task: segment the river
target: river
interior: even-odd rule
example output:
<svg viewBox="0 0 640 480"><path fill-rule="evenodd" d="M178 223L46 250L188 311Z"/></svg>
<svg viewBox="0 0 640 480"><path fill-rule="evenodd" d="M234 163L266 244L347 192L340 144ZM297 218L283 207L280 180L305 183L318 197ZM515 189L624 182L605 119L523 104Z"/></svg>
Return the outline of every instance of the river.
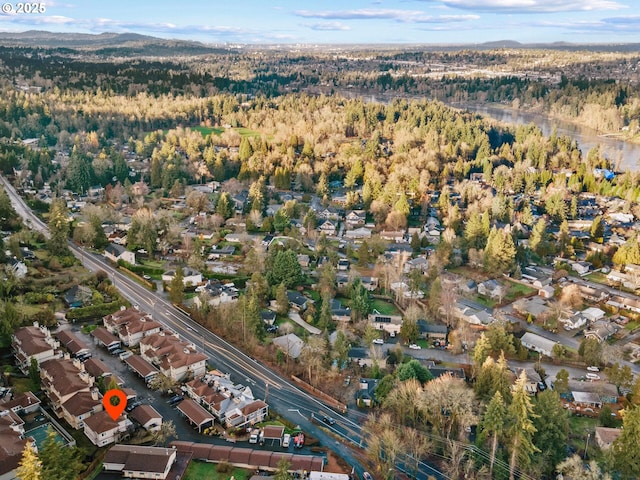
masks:
<svg viewBox="0 0 640 480"><path fill-rule="evenodd" d="M625 141L619 138L598 135L596 131L588 128L541 114L520 111L497 104L489 104L459 103L455 104L444 102L455 108L465 109L507 124L522 125L535 124L542 131L545 136L550 136L555 127L558 135L566 135L575 140L585 156L591 148L599 145L603 155L612 162L617 171L640 171L640 144ZM375 94L343 89L338 92L348 98L359 97L368 102L389 103L394 96ZM425 98L405 95L408 100L414 99L420 100Z"/></svg>
<svg viewBox="0 0 640 480"><path fill-rule="evenodd" d="M640 170L640 145L617 138L598 135L594 130L547 116L543 114L525 112L492 104L467 104L463 105L453 105L459 108L463 108L508 124L520 125L535 124L545 136L550 136L555 127L558 135L565 135L576 140L584 155L593 147L600 145L600 149L604 156L613 162L617 169L623 171L630 170L635 171Z"/></svg>

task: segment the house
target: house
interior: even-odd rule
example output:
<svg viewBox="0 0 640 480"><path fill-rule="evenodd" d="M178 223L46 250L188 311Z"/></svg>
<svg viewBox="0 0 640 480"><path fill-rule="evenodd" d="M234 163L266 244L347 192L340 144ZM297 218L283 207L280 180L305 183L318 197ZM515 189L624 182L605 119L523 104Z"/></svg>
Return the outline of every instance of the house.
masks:
<svg viewBox="0 0 640 480"><path fill-rule="evenodd" d="M102 360L95 358L90 358L84 362L84 367L87 372L95 379L102 377L112 376L113 374L110 369Z"/></svg>
<svg viewBox="0 0 640 480"><path fill-rule="evenodd" d="M101 345L108 349L113 348L119 347L121 343L120 339L111 333L104 327L98 327L90 333L94 339L94 343Z"/></svg>
<svg viewBox="0 0 640 480"><path fill-rule="evenodd" d="M610 298L606 303L606 305L619 309L624 310L628 310L635 313L640 313L640 302L635 298L623 296L615 295Z"/></svg>
<svg viewBox="0 0 640 480"><path fill-rule="evenodd" d="M140 347L141 357L150 363L158 367L163 375L177 382L182 380L187 376L196 377L200 376L205 373L207 356L197 351L193 345L182 341L176 336L167 334L163 331L143 338L140 342Z"/></svg>
<svg viewBox="0 0 640 480"><path fill-rule="evenodd" d="M138 355L132 355L125 359L125 363L129 366L130 369L136 373L148 383L153 377L159 373L158 369L142 357Z"/></svg>
<svg viewBox="0 0 640 480"><path fill-rule="evenodd" d="M337 265L337 270L340 271L348 271L350 268L350 261L347 259L339 259Z"/></svg>
<svg viewBox="0 0 640 480"><path fill-rule="evenodd" d="M351 311L349 307L343 307L341 301L334 298L331 302L331 312L332 320L339 322L349 322L351 319Z"/></svg>
<svg viewBox="0 0 640 480"><path fill-rule="evenodd" d="M302 268L308 268L310 264L310 259L309 255L305 254L298 254L297 257L298 262Z"/></svg>
<svg viewBox="0 0 640 480"><path fill-rule="evenodd" d="M619 327L613 323L606 320L600 320L595 322L584 332L585 338L595 338L601 343L605 341L615 334L618 331Z"/></svg>
<svg viewBox="0 0 640 480"><path fill-rule="evenodd" d="M308 299L304 296L296 292L291 291L287 291L287 296L291 307L298 311L304 311L307 307L307 303Z"/></svg>
<svg viewBox="0 0 640 480"><path fill-rule="evenodd" d="M526 348L540 353L551 358L553 347L558 343L554 341L541 336L530 332L526 332L521 339L521 344Z"/></svg>
<svg viewBox="0 0 640 480"><path fill-rule="evenodd" d="M90 350L88 346L77 336L72 332L68 330L61 330L55 334L61 345L65 347L69 352L72 355L76 357L81 356L85 354L89 354Z"/></svg>
<svg viewBox="0 0 640 480"><path fill-rule="evenodd" d="M376 363L381 368L386 368L386 357L381 352L378 346L373 345L373 349L378 349L379 354L372 356L370 351L368 348L354 347L350 348L347 355L350 362L357 363L361 367L373 367Z"/></svg>
<svg viewBox="0 0 640 480"><path fill-rule="evenodd" d="M566 319L560 319L564 326L565 330L574 330L582 327L587 324L587 318L579 312L574 314L570 317Z"/></svg>
<svg viewBox="0 0 640 480"><path fill-rule="evenodd" d="M432 341L446 341L448 330L447 325L437 324L432 324L427 322L426 320L421 319L417 321L418 330L419 332L418 337L426 339Z"/></svg>
<svg viewBox="0 0 640 480"><path fill-rule="evenodd" d="M427 368L433 377L434 379L439 377L448 375L454 378L458 378L466 381L466 376L465 372L463 368L456 368L437 366L427 366Z"/></svg>
<svg viewBox="0 0 640 480"><path fill-rule="evenodd" d="M398 282L394 282L390 284L390 289L396 296L405 298L410 299L419 299L424 298L424 293L422 290L418 290L412 291L408 284L402 281Z"/></svg>
<svg viewBox="0 0 640 480"><path fill-rule="evenodd" d="M239 291L232 282L223 284L217 280L209 280L205 285L197 288L196 291L200 291L200 295L196 296L193 300L195 306L201 308L205 301L208 304L212 306L218 306L222 304L232 303L237 301L239 297Z"/></svg>
<svg viewBox="0 0 640 480"><path fill-rule="evenodd" d="M3 397L0 401L0 413L8 410L19 415L26 415L34 412L40 409L41 402L32 392L29 391L15 395L11 394L11 396L8 394Z"/></svg>
<svg viewBox="0 0 640 480"><path fill-rule="evenodd" d="M347 228L352 229L363 226L366 221L366 212L363 210L348 210L345 216L345 221Z"/></svg>
<svg viewBox="0 0 640 480"><path fill-rule="evenodd" d="M577 391L571 391L573 401L576 405L578 410L581 408L602 408L602 402L599 395L597 393Z"/></svg>
<svg viewBox="0 0 640 480"><path fill-rule="evenodd" d="M531 265L523 268L522 271L522 279L531 283L534 287L541 288L552 283L552 276L544 271L539 267Z"/></svg>
<svg viewBox="0 0 640 480"><path fill-rule="evenodd" d="M605 315L604 311L598 308L594 307L589 307L581 312L581 313L585 318L591 322L595 322L603 319Z"/></svg>
<svg viewBox="0 0 640 480"><path fill-rule="evenodd" d="M365 289L369 291L373 291L377 289L379 280L378 277L376 277L362 276L361 278L360 276L361 283L365 288Z"/></svg>
<svg viewBox="0 0 640 480"><path fill-rule="evenodd" d="M399 334L402 324L402 315L391 315L373 314L369 314L368 320L373 327L378 330L383 330L390 334Z"/></svg>
<svg viewBox="0 0 640 480"><path fill-rule="evenodd" d="M379 235L381 239L397 243L401 243L405 241L404 237L405 233L404 231L381 231Z"/></svg>
<svg viewBox="0 0 640 480"><path fill-rule="evenodd" d="M126 478L139 478L146 479L150 478L164 480L168 477L171 468L175 462L177 453L175 448L152 447L135 445L116 445L107 451L103 461L103 467L105 471L119 473Z"/></svg>
<svg viewBox="0 0 640 480"><path fill-rule="evenodd" d="M404 273L408 273L414 270L417 270L424 273L428 270L428 261L426 257L422 256L417 257L409 260L405 262L404 269Z"/></svg>
<svg viewBox="0 0 640 480"><path fill-rule="evenodd" d="M377 401L376 398L375 391L379 381L377 379L361 378L359 382L359 387L356 393L356 403L358 407L373 407Z"/></svg>
<svg viewBox="0 0 640 480"><path fill-rule="evenodd" d="M264 323L268 325L272 325L275 323L276 317L276 312L275 312L271 310L262 310L260 314L261 314L261 318Z"/></svg>
<svg viewBox="0 0 640 480"><path fill-rule="evenodd" d="M279 426L271 425L269 426L265 426L263 430L263 439L266 444L268 440L270 445L274 445L277 441L278 446L281 446L282 440L284 433L284 426Z"/></svg>
<svg viewBox="0 0 640 480"><path fill-rule="evenodd" d="M600 401L604 404L616 404L618 400L618 390L616 386L605 381L595 382L587 382L575 380L569 380L568 387L570 391L578 391L598 394Z"/></svg>
<svg viewBox="0 0 640 480"><path fill-rule="evenodd" d="M327 237L333 237L336 235L337 231L336 226L333 222L329 220L325 220L318 226L318 230L320 233L324 233Z"/></svg>
<svg viewBox="0 0 640 480"><path fill-rule="evenodd" d="M96 446L101 447L114 443L119 442L124 438L128 437L133 426L132 422L122 415L115 420L106 411L102 411L84 420L84 432L88 439Z"/></svg>
<svg viewBox="0 0 640 480"><path fill-rule="evenodd" d="M271 342L282 350L284 354L293 359L295 359L299 357L305 345L304 341L295 334L291 333L286 335L274 338Z"/></svg>
<svg viewBox="0 0 640 480"><path fill-rule="evenodd" d="M203 280L201 273L193 269L189 268L183 268L183 283L185 287L191 286L195 286L201 284ZM161 278L163 282L168 283L172 281L176 274L175 270L171 270L163 273Z"/></svg>
<svg viewBox="0 0 640 480"><path fill-rule="evenodd" d="M112 261L117 263L120 259L130 264L135 264L136 260L135 253L127 250L124 246L113 243L110 243L106 248L104 254L105 258Z"/></svg>
<svg viewBox="0 0 640 480"><path fill-rule="evenodd" d="M14 275L16 279L21 279L25 277L28 273L28 269L25 263L15 258L8 259L8 268L10 272Z"/></svg>
<svg viewBox="0 0 640 480"><path fill-rule="evenodd" d="M546 285L538 290L538 295L544 299L548 299L553 298L553 297L555 293L555 289L550 285Z"/></svg>
<svg viewBox="0 0 640 480"><path fill-rule="evenodd" d="M586 300L592 302L597 303L605 301L609 298L609 294L606 290L602 289L595 288L588 285L577 284L580 291L581 296Z"/></svg>
<svg viewBox="0 0 640 480"><path fill-rule="evenodd" d="M89 305L92 300L93 294L90 288L84 285L76 285L72 287L64 294L63 299L65 303L68 308L77 308Z"/></svg>
<svg viewBox="0 0 640 480"><path fill-rule="evenodd" d="M153 432L160 431L162 426L163 418L152 405L141 405L135 408L134 408L130 415L133 420L143 428L148 431Z"/></svg>
<svg viewBox="0 0 640 480"><path fill-rule="evenodd" d="M236 247L232 245L228 245L223 247L219 247L218 245L214 245L209 256L209 260L215 259L219 259L223 257L232 256L235 252Z"/></svg>
<svg viewBox="0 0 640 480"><path fill-rule="evenodd" d="M206 410L192 399L188 398L181 401L176 408L186 417L190 424L194 425L198 430L198 432L201 432L203 427L213 425L214 419L213 415Z"/></svg>
<svg viewBox="0 0 640 480"><path fill-rule="evenodd" d="M346 239L355 240L361 240L370 238L372 235L372 229L365 227L359 227L354 229L346 231L344 235Z"/></svg>
<svg viewBox="0 0 640 480"><path fill-rule="evenodd" d="M126 309L122 309L107 316L103 317L103 323L106 329L111 333L118 336L123 344L127 346L136 346L142 338L159 332L162 328L161 324L153 320L149 314L141 311L134 307Z"/></svg>
<svg viewBox="0 0 640 480"><path fill-rule="evenodd" d="M4 409L0 405L0 479L5 480L11 480L17 478L15 471L21 461L24 449L27 445L36 446L33 437L24 437L24 421L15 413L9 409Z"/></svg>
<svg viewBox="0 0 640 480"><path fill-rule="evenodd" d="M528 298L521 298L512 303L512 307L516 312L525 317L531 315L534 319L549 313L550 309L547 305L545 299L539 296L536 296Z"/></svg>
<svg viewBox="0 0 640 480"><path fill-rule="evenodd" d="M577 262L570 262L570 265L573 270L581 276L588 274L591 268L592 264L589 262L584 261L581 261Z"/></svg>
<svg viewBox="0 0 640 480"><path fill-rule="evenodd" d="M57 350L60 345L58 341L52 337L49 331L46 327L39 327L37 323L33 326L18 328L12 336L12 349L19 368L25 375L28 371L31 363L31 358L35 359L38 365L57 356Z"/></svg>
<svg viewBox="0 0 640 480"><path fill-rule="evenodd" d="M614 442L622 434L622 429L618 428L613 428L597 426L595 429L595 438L596 442L601 450L606 450L612 447Z"/></svg>
<svg viewBox="0 0 640 480"><path fill-rule="evenodd" d="M455 302L453 309L453 315L460 320L462 320L472 325L485 326L491 323L494 319L490 310L486 309L480 309L474 302L470 302L464 299L460 299Z"/></svg>
<svg viewBox="0 0 640 480"><path fill-rule="evenodd" d="M506 293L505 287L497 282L497 281L492 279L478 284L477 288L480 295L488 296L493 299L498 299L503 298Z"/></svg>

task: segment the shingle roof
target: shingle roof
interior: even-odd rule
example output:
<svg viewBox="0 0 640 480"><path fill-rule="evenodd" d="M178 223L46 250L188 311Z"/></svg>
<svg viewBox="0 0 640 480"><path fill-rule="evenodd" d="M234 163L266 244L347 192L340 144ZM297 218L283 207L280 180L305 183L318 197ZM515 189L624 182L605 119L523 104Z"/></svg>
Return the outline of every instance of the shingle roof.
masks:
<svg viewBox="0 0 640 480"><path fill-rule="evenodd" d="M153 447L149 447L133 445L115 445L105 454L104 463L109 464L124 464L124 470L128 471L158 473L163 473L175 459L175 450L171 448Z"/></svg>
<svg viewBox="0 0 640 480"><path fill-rule="evenodd" d="M201 425L209 421L213 421L214 419L213 415L211 414L191 399L186 399L179 403L177 408L193 422L197 425Z"/></svg>

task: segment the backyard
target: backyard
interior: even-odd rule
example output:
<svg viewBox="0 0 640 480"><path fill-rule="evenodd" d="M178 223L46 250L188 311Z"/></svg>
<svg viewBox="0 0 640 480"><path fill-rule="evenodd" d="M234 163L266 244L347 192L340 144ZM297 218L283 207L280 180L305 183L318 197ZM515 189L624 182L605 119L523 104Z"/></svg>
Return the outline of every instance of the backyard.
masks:
<svg viewBox="0 0 640 480"><path fill-rule="evenodd" d="M184 480L198 480L202 479L219 480L226 480L230 478L233 478L237 480L246 480L251 477L251 472L244 469L229 467L228 469L223 467L224 472L218 471L219 464L196 461L191 461L184 475Z"/></svg>

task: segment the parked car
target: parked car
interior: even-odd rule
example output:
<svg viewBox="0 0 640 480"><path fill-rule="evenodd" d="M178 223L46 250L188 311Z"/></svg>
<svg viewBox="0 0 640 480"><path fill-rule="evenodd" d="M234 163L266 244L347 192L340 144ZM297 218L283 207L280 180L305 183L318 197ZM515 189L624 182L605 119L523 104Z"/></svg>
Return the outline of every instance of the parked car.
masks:
<svg viewBox="0 0 640 480"><path fill-rule="evenodd" d="M594 373L587 373L586 376L587 379L590 380L600 380L600 376L598 374Z"/></svg>
<svg viewBox="0 0 640 480"><path fill-rule="evenodd" d="M380 338L375 338L372 343L378 345L382 345L384 344L384 340Z"/></svg>
<svg viewBox="0 0 640 480"><path fill-rule="evenodd" d="M537 387L539 392L545 391L547 387L546 384L542 381L538 382L537 383Z"/></svg>
<svg viewBox="0 0 640 480"><path fill-rule="evenodd" d="M171 398L167 403L172 406L174 406L184 400L184 397L181 395L176 395L172 397Z"/></svg>
<svg viewBox="0 0 640 480"><path fill-rule="evenodd" d="M115 356L115 355L119 355L125 352L125 350L124 350L120 348L110 351L111 354Z"/></svg>
<svg viewBox="0 0 640 480"><path fill-rule="evenodd" d="M591 366L587 367L587 369L589 372L598 372L600 371L598 367L596 366Z"/></svg>
<svg viewBox="0 0 640 480"><path fill-rule="evenodd" d="M128 412L130 412L132 411L139 406L140 406L143 404L142 402L138 400L135 400L126 404L125 410Z"/></svg>
<svg viewBox="0 0 640 480"><path fill-rule="evenodd" d="M265 329L267 333L276 333L278 330L278 326L276 325L271 325L267 327Z"/></svg>
<svg viewBox="0 0 640 480"><path fill-rule="evenodd" d="M123 353L119 354L119 357L122 362L134 354L132 353L134 352L129 351L124 351Z"/></svg>
<svg viewBox="0 0 640 480"><path fill-rule="evenodd" d="M363 475L363 479L366 480L373 480L373 478L370 473L366 472L364 472Z"/></svg>
<svg viewBox="0 0 640 480"><path fill-rule="evenodd" d="M287 448L289 447L291 439L291 435L287 433L288 434L284 434L283 440L282 443L282 447Z"/></svg>
<svg viewBox="0 0 640 480"><path fill-rule="evenodd" d="M420 350L421 348L422 347L416 344L410 344L408 348L411 349L416 350Z"/></svg>

